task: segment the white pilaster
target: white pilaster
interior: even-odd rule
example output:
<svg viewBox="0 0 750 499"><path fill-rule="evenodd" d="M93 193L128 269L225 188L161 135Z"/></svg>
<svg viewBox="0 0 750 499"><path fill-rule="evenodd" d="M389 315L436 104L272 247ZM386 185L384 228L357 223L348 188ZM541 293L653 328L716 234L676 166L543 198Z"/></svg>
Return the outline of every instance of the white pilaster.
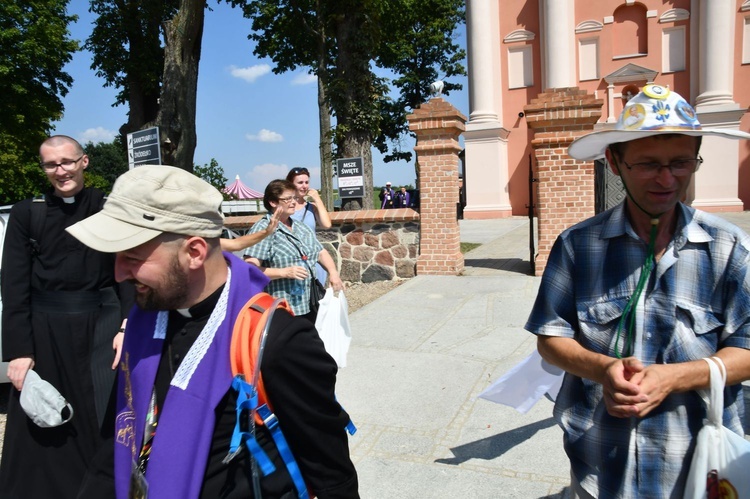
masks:
<svg viewBox="0 0 750 499"><path fill-rule="evenodd" d="M609 83L607 87L608 108L608 112L607 123L616 123L617 119L615 115L614 110L615 88L614 83Z"/></svg>
<svg viewBox="0 0 750 499"><path fill-rule="evenodd" d="M703 127L734 129L739 129L740 120L745 111L733 99L734 40L735 0L712 0L699 2L698 93L696 100L696 114ZM733 140L707 136L702 141L701 154L705 162L695 176L689 200L693 206L709 211L741 211L744 203L738 198L739 144Z"/></svg>
<svg viewBox="0 0 750 499"><path fill-rule="evenodd" d="M699 24L699 94L696 99L696 107L732 105L736 106L733 97L734 37L734 0L712 0L699 3L700 7Z"/></svg>
<svg viewBox="0 0 750 499"><path fill-rule="evenodd" d="M542 36L545 58L545 80L543 89L573 87L576 83L574 54L575 56L574 43L574 6L572 0L543 0L543 7L544 31Z"/></svg>
<svg viewBox="0 0 750 499"><path fill-rule="evenodd" d="M481 219L504 218L512 215L512 208L509 195L508 143L507 139L509 131L501 127L494 126L490 127L468 123L464 133L465 151L465 176L464 181L467 197L467 203L464 209L464 219Z"/></svg>
<svg viewBox="0 0 750 499"><path fill-rule="evenodd" d="M466 194L465 218L485 219L506 217L512 214L508 185L509 180L507 131L502 125L503 108L502 95L503 68L501 64L500 5L500 0L467 0L467 40L470 114L464 135L465 152L464 165L464 186Z"/></svg>
<svg viewBox="0 0 750 499"><path fill-rule="evenodd" d="M497 121L501 105L499 101L501 94L494 91L500 78L499 70L500 61L499 44L499 24L497 8L497 2L486 0L468 0L466 9L467 25L467 55L469 87L470 121L476 123Z"/></svg>
<svg viewBox="0 0 750 499"><path fill-rule="evenodd" d="M738 198L739 174L739 147L742 142L719 137L703 136L700 154L704 160L703 165L695 175L693 185L688 199L694 207L708 211L743 211L743 202ZM735 110L696 112L702 127L739 130L740 120L746 109Z"/></svg>

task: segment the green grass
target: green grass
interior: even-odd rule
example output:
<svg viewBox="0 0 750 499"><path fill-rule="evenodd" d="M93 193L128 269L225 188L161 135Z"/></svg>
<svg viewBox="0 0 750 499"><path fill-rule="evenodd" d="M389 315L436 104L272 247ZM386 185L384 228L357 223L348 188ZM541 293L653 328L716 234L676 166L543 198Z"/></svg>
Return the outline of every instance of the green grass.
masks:
<svg viewBox="0 0 750 499"><path fill-rule="evenodd" d="M479 243L460 242L460 250L462 254L464 254L482 245Z"/></svg>

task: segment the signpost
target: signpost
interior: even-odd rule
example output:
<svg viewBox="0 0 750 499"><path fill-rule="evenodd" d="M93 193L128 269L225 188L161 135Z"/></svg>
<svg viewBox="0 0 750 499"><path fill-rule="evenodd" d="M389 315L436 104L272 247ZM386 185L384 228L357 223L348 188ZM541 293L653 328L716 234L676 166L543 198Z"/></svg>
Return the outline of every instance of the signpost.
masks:
<svg viewBox="0 0 750 499"><path fill-rule="evenodd" d="M161 150L159 140L159 127L154 127L127 134L127 138L128 160L130 169L139 166L151 164L161 164Z"/></svg>
<svg viewBox="0 0 750 499"><path fill-rule="evenodd" d="M364 198L364 181L363 160L361 156L355 158L346 158L337 160L337 168L338 188L339 198L343 199L348 198Z"/></svg>

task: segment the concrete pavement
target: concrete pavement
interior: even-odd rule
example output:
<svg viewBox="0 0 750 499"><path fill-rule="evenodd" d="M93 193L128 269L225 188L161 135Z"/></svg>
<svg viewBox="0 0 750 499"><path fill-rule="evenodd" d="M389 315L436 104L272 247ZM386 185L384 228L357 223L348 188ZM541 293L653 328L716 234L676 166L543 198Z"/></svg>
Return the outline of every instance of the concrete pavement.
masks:
<svg viewBox="0 0 750 499"><path fill-rule="evenodd" d="M337 395L360 429L350 440L351 453L359 474L362 498L568 498L569 468L562 446L562 433L552 418L552 403L544 398L524 416L511 408L475 397L491 383L535 349L535 338L523 329L541 280L530 275L528 218L518 217L485 221L461 220L461 241L483 244L465 255L466 269L462 276L418 276L350 315L353 338L346 368L340 370ZM729 214L725 217L749 231L750 213Z"/></svg>
<svg viewBox="0 0 750 499"><path fill-rule="evenodd" d="M562 497L569 482L568 462L562 448L562 433L551 418L552 403L544 399L524 416L505 406L475 398L482 390L535 349L534 337L522 329L539 286L539 279L529 275L528 218L481 221L461 221L462 241L483 244L465 256L467 268L462 276L417 276L350 316L353 338L346 367L340 371L337 394L360 430L350 440L352 455L358 470L362 498L433 498Z"/></svg>

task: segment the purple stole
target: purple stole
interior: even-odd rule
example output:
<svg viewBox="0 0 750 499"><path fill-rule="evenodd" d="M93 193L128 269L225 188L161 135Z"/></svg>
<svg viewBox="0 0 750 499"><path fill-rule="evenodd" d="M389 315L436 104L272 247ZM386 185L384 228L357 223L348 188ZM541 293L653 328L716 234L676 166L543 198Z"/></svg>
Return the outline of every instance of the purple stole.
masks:
<svg viewBox="0 0 750 499"><path fill-rule="evenodd" d="M214 409L230 388L232 379L229 351L234 322L243 306L251 297L264 289L269 280L262 272L229 253L223 253L231 272L229 280L210 319L178 369L170 385L159 419L146 473L150 497L184 499L198 497L201 490L215 423ZM123 499L128 497L132 462L137 460L143 440L145 419L162 352L168 312L143 311L137 306L130 311L118 376L115 433L115 481L117 497Z"/></svg>

